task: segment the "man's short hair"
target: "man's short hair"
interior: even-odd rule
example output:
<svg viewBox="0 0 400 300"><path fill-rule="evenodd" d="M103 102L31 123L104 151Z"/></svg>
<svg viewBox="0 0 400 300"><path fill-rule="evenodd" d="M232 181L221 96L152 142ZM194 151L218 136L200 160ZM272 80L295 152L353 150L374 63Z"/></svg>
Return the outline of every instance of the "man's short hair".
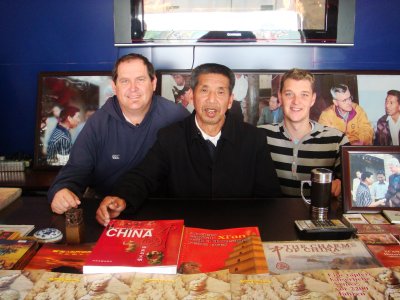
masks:
<svg viewBox="0 0 400 300"><path fill-rule="evenodd" d="M282 75L280 82L280 91L281 93L285 82L287 79L300 80L307 80L311 83L312 91L313 93L315 90L315 79L314 75L310 72L309 71L295 68L293 68Z"/></svg>
<svg viewBox="0 0 400 300"><path fill-rule="evenodd" d="M390 166L399 167L400 165L399 160L397 158L393 157L390 159L389 158L388 165Z"/></svg>
<svg viewBox="0 0 400 300"><path fill-rule="evenodd" d="M235 83L235 75L233 71L231 69L224 65L213 63L207 63L198 66L192 71L191 78L190 87L192 88L193 92L198 84L198 82L199 76L203 74L219 74L224 76L228 78L229 80L229 93L232 94Z"/></svg>
<svg viewBox="0 0 400 300"><path fill-rule="evenodd" d="M376 173L376 175L382 175L386 176L384 171L382 170L378 170Z"/></svg>
<svg viewBox="0 0 400 300"><path fill-rule="evenodd" d="M347 85L343 84L339 84L332 86L330 90L331 96L332 94L333 99L336 99L336 94L339 93L344 93L349 90L349 87Z"/></svg>
<svg viewBox="0 0 400 300"><path fill-rule="evenodd" d="M397 101L400 105L400 91L396 90L389 90L387 93L387 95L391 95L396 97L397 99Z"/></svg>
<svg viewBox="0 0 400 300"><path fill-rule="evenodd" d="M68 117L74 117L76 113L80 111L80 109L76 107L70 106L69 106L65 108L60 112L59 120L60 122L64 122L66 121Z"/></svg>
<svg viewBox="0 0 400 300"><path fill-rule="evenodd" d="M365 180L373 175L371 172L367 171L366 171L362 173L361 176L361 181L365 181Z"/></svg>
<svg viewBox="0 0 400 300"><path fill-rule="evenodd" d="M145 64L147 68L148 74L152 81L155 77L155 70L153 64L144 56L140 54L132 53L131 53L121 57L116 61L112 71L112 79L116 84L118 77L118 68L121 63L126 62L133 60L140 60Z"/></svg>

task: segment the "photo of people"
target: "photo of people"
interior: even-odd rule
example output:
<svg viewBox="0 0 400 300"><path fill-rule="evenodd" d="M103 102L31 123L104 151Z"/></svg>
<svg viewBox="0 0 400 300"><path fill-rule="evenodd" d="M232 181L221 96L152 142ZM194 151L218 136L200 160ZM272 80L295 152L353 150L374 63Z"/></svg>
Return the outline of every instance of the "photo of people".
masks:
<svg viewBox="0 0 400 300"><path fill-rule="evenodd" d="M102 106L109 97L113 95L111 84L111 75L106 74L82 75L79 74L75 75L72 74L68 75L52 73L45 74L43 73L40 80L38 104L38 113L39 112L36 136L35 163L36 167L58 166L62 166L67 163L72 146L80 132L86 121L96 110Z"/></svg>
<svg viewBox="0 0 400 300"><path fill-rule="evenodd" d="M353 207L372 207L381 208L400 207L400 168L399 155L387 153L363 154L350 154L350 167L351 185L350 187Z"/></svg>

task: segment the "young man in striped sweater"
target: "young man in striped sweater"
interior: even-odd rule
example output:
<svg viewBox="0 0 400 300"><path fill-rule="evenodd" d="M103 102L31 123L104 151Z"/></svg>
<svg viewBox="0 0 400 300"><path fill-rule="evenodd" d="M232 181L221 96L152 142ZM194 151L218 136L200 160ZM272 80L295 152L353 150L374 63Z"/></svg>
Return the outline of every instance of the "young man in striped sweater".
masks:
<svg viewBox="0 0 400 300"><path fill-rule="evenodd" d="M310 72L303 70L293 69L282 75L278 96L282 105L284 116L283 121L279 123L263 125L258 127L265 128L266 136L283 193L289 196L300 196L300 185L302 180L310 180L311 169L324 167L334 171L334 179L332 183L332 192L333 196L339 196L341 192L341 169L340 156L341 146L349 144L347 137L341 132L336 129L324 126L310 119L310 109L314 104L316 99L315 86L315 78Z"/></svg>

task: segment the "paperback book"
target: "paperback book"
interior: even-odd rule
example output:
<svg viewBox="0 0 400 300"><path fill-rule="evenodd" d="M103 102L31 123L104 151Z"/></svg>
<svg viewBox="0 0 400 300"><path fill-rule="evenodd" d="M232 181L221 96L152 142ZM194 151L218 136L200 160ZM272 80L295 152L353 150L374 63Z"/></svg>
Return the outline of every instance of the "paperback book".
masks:
<svg viewBox="0 0 400 300"><path fill-rule="evenodd" d="M390 222L393 224L400 224L400 211L394 210L382 210L382 213L388 220Z"/></svg>
<svg viewBox="0 0 400 300"><path fill-rule="evenodd" d="M399 244L396 244L392 245L366 245L383 267L388 267L396 267L394 266L400 267L400 246Z"/></svg>
<svg viewBox="0 0 400 300"><path fill-rule="evenodd" d="M20 237L26 236L34 229L34 225L14 225L4 224L0 224L0 231L11 232L16 232L18 233Z"/></svg>
<svg viewBox="0 0 400 300"><path fill-rule="evenodd" d="M184 232L178 266L179 266L178 272L184 274L191 273L210 272L227 269L232 273L252 274L255 273L267 273L268 270L259 232L258 227L250 227L232 228L216 230L188 227L186 227Z"/></svg>
<svg viewBox="0 0 400 300"><path fill-rule="evenodd" d="M322 269L358 269L380 267L380 265L368 250L363 242L357 239L351 239L347 240L334 240L312 241L263 242L265 254L268 264L270 274L277 274L298 272Z"/></svg>
<svg viewBox="0 0 400 300"><path fill-rule="evenodd" d="M94 244L92 243L76 244L72 245L68 244L62 244L44 243L32 258L26 266L24 270L35 270L39 269L49 271L67 273L83 273L83 266L86 259L92 251Z"/></svg>
<svg viewBox="0 0 400 300"><path fill-rule="evenodd" d="M134 272L156 273L167 274L175 274L176 272L179 251L184 224L183 220L165 220L145 221L119 220L113 219L104 230L92 251L85 261L83 268L83 273L111 273Z"/></svg>
<svg viewBox="0 0 400 300"><path fill-rule="evenodd" d="M30 240L0 240L0 269L4 270L19 269L23 269L35 253L37 251L38 245L36 241Z"/></svg>
<svg viewBox="0 0 400 300"><path fill-rule="evenodd" d="M361 215L371 224L390 224L390 223L382 214L378 213L365 213Z"/></svg>

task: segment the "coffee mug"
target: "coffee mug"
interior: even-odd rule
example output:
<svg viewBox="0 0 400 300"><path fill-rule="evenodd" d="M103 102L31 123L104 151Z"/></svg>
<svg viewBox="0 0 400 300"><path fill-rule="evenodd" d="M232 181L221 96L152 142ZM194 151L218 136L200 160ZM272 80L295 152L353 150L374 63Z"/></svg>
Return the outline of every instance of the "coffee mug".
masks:
<svg viewBox="0 0 400 300"><path fill-rule="evenodd" d="M330 204L331 193L332 177L332 171L328 169L322 168L311 169L311 180L307 180L301 181L301 195L305 203L311 206L310 209L311 217L312 219L325 220L328 218L328 212ZM311 188L310 199L307 199L304 195L303 191L304 187L304 184L308 184Z"/></svg>

